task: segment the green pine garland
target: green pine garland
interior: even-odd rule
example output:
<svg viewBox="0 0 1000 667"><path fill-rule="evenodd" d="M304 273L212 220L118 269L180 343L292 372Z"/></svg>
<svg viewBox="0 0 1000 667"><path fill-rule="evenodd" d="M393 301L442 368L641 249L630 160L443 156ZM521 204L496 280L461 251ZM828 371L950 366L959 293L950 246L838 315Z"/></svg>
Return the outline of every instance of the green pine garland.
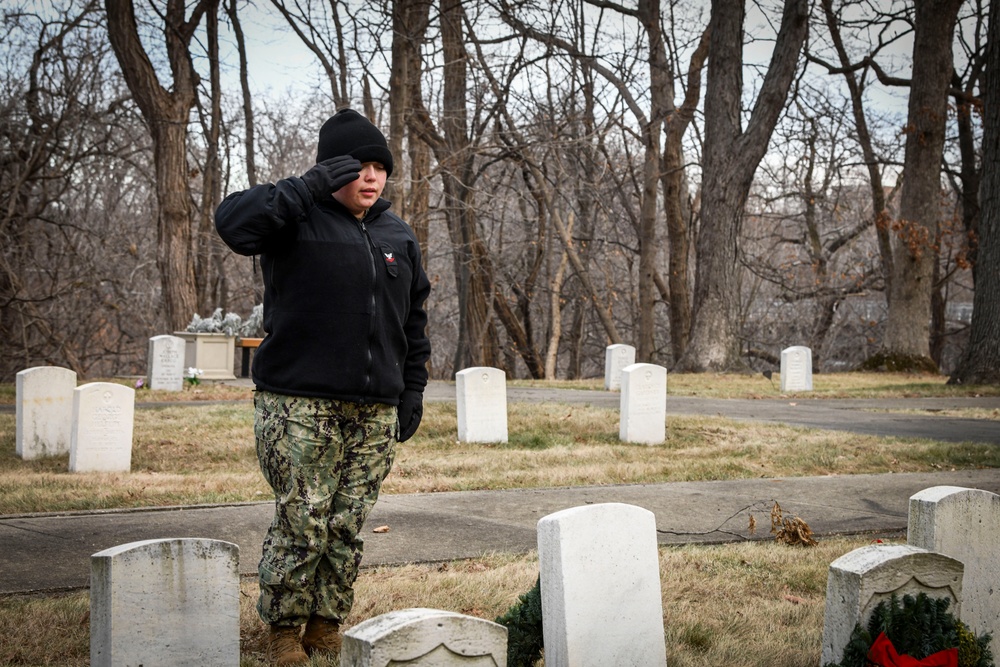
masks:
<svg viewBox="0 0 1000 667"><path fill-rule="evenodd" d="M496 622L508 628L508 667L533 667L542 656L543 640L540 576L531 590L520 596L517 603L501 616L497 618Z"/></svg>
<svg viewBox="0 0 1000 667"><path fill-rule="evenodd" d="M939 651L955 647L959 648L959 667L995 667L990 647L991 633L978 637L948 611L950 600L946 598L930 598L925 592L915 595L904 595L901 601L894 593L889 600L883 600L874 609L866 629L857 624L844 650L843 657L839 664L829 663L823 667L866 667L868 652L878 634L884 632L900 655L909 655L919 660Z"/></svg>

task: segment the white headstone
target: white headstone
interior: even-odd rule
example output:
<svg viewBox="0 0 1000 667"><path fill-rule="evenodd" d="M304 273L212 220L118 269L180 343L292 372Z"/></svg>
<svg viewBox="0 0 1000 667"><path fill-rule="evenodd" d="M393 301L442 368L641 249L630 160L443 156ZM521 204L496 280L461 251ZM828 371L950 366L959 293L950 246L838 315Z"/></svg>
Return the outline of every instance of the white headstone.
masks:
<svg viewBox="0 0 1000 667"><path fill-rule="evenodd" d="M95 382L82 385L74 389L73 404L73 426L70 451L69 472L126 472L130 470L132 449L134 418L135 390L117 383Z"/></svg>
<svg viewBox="0 0 1000 667"><path fill-rule="evenodd" d="M926 489L910 497L909 505L907 540L910 545L941 553L961 561L965 572L962 588L961 620L977 635L992 633L991 648L994 656L1000 655L1000 495L983 490L949 486L939 486Z"/></svg>
<svg viewBox="0 0 1000 667"><path fill-rule="evenodd" d="M813 391L812 370L812 357L810 348L803 346L793 346L781 351L780 370L780 388L781 392L792 391Z"/></svg>
<svg viewBox="0 0 1000 667"><path fill-rule="evenodd" d="M621 386L621 373L624 368L635 363L635 347L625 344L614 344L606 347L605 364L605 376L604 385L606 390L613 391L619 390Z"/></svg>
<svg viewBox="0 0 1000 667"><path fill-rule="evenodd" d="M148 343L147 374L147 386L151 389L158 389L170 391L182 391L184 382L185 358L186 341L180 337L169 335L159 335L150 338Z"/></svg>
<svg viewBox="0 0 1000 667"><path fill-rule="evenodd" d="M70 450L73 418L73 392L77 383L77 374L69 369L52 366L43 366L22 370L16 374L16 427L15 454L25 460L64 454Z"/></svg>
<svg viewBox="0 0 1000 667"><path fill-rule="evenodd" d="M458 438L462 442L508 442L506 384L505 373L499 369L488 367L472 367L456 373L456 386Z"/></svg>
<svg viewBox="0 0 1000 667"><path fill-rule="evenodd" d="M91 666L96 667L141 666L148 667L237 667L240 663L239 606L239 547L232 543L207 539L184 538L140 541L110 548L91 556L90 631Z"/></svg>
<svg viewBox="0 0 1000 667"><path fill-rule="evenodd" d="M961 562L947 556L908 545L869 545L855 550L835 560L829 567L825 610L821 664L838 663L843 659L843 651L857 623L866 627L874 608L882 601L893 596L915 595L922 592L933 598L947 598L951 600L950 611L958 618L961 612L963 566Z"/></svg>
<svg viewBox="0 0 1000 667"><path fill-rule="evenodd" d="M621 371L620 428L619 436L622 441L645 444L662 444L666 437L666 413L667 369L661 366L641 363L628 366Z"/></svg>
<svg viewBox="0 0 1000 667"><path fill-rule="evenodd" d="M619 503L605 503L567 509L541 518L537 527L543 618L543 636L546 667L607 667L613 665L665 667L666 657L656 527L653 513L643 508Z"/></svg>
<svg viewBox="0 0 1000 667"><path fill-rule="evenodd" d="M507 628L484 619L433 609L413 608L395 611L369 619L351 628L344 634L340 660L340 667L507 667Z"/></svg>

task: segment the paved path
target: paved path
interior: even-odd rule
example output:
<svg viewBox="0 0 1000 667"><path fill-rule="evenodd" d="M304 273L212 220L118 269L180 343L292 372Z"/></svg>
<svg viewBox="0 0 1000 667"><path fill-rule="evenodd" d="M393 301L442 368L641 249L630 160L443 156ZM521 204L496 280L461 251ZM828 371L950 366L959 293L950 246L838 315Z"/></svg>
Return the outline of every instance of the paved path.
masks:
<svg viewBox="0 0 1000 667"><path fill-rule="evenodd" d="M661 543L718 542L747 538L747 512L755 512L760 526L767 526L768 511L776 500L787 515L801 516L818 535L850 533L899 534L905 532L908 498L929 486L950 485L978 488L1000 493L1000 469L934 473L835 476L494 491L389 495L381 497L365 527L365 566L442 561L499 551L524 552L535 549L535 526L539 518L558 510L590 503L621 502L645 507L654 513ZM0 595L85 588L89 581L89 557L100 550L138 540L171 537L196 537L226 540L240 545L241 573L254 573L271 513L270 502L216 506L181 507L140 510L0 516ZM896 401L788 400L725 400L668 397L668 414L699 414L891 435L1000 444L1000 422L868 411L894 409L936 410L964 406L1000 409L1000 399L908 399ZM616 407L619 395L599 391L510 389L508 401L550 401ZM427 401L454 400L454 384L433 382L427 393ZM372 533L375 526L389 526L388 533Z"/></svg>
<svg viewBox="0 0 1000 667"><path fill-rule="evenodd" d="M733 419L783 423L804 427L847 431L880 436L918 437L953 442L982 442L1000 445L1000 420L989 420L933 416L935 411L965 408L1000 410L1000 397L881 399L817 399L813 398L749 399L713 399L667 395L667 416L686 415L722 416ZM575 403L614 408L619 407L620 394L602 391L508 387L508 402L548 402ZM455 401L455 389L452 383L432 382L425 393L427 401Z"/></svg>

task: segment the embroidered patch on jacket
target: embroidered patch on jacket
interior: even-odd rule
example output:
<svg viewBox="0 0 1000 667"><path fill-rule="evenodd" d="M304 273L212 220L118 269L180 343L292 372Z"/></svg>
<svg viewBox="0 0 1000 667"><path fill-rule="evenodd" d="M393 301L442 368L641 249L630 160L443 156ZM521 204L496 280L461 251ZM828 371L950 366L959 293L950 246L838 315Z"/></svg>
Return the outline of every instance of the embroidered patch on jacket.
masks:
<svg viewBox="0 0 1000 667"><path fill-rule="evenodd" d="M386 250L384 245L382 251L387 269L388 273L391 277L396 277L398 274L398 264L394 252L391 250Z"/></svg>

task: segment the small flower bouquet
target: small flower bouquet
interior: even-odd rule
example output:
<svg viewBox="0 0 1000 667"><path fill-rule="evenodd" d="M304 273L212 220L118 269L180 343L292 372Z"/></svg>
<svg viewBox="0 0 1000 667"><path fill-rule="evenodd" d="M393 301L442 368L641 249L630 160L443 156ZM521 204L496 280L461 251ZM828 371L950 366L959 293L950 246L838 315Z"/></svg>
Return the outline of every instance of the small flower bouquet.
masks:
<svg viewBox="0 0 1000 667"><path fill-rule="evenodd" d="M203 370L193 367L188 367L185 372L185 380L189 385L194 386L200 384L200 376L203 375Z"/></svg>

